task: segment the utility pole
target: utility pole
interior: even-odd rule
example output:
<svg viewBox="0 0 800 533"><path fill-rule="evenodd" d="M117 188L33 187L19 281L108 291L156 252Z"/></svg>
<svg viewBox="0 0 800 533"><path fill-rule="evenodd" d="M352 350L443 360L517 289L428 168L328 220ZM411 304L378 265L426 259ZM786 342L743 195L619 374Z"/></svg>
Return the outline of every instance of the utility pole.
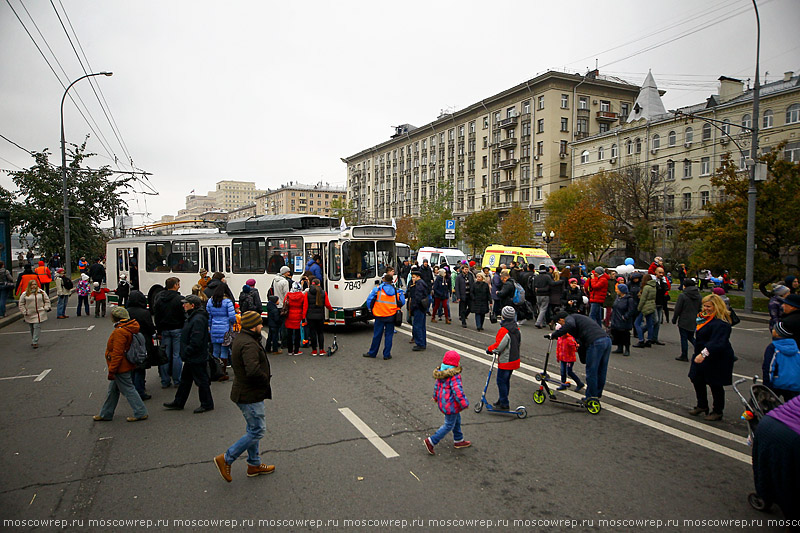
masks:
<svg viewBox="0 0 800 533"><path fill-rule="evenodd" d="M760 93L759 70L760 44L760 20L756 0L752 0L756 16L757 32L756 64L753 93L753 122L750 158L753 162L750 169L748 196L746 258L745 283L744 282L745 296L744 312L752 314L753 306L755 231L756 203L757 199L756 181L759 119L759 99Z"/></svg>

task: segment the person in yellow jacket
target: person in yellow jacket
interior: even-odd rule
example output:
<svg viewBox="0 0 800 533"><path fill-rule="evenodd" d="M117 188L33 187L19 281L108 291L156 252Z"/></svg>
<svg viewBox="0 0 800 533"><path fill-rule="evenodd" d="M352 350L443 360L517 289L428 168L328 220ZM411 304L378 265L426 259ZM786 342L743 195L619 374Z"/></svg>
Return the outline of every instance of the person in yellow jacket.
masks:
<svg viewBox="0 0 800 533"><path fill-rule="evenodd" d="M405 296L402 289L396 289L392 284L394 277L390 274L386 274L381 284L373 289L367 299L367 307L371 309L374 319L374 330L373 339L369 351L363 354L363 357L375 358L381 343L381 338L385 336L383 356L385 360L391 359L391 351L395 325L395 314L405 303Z"/></svg>

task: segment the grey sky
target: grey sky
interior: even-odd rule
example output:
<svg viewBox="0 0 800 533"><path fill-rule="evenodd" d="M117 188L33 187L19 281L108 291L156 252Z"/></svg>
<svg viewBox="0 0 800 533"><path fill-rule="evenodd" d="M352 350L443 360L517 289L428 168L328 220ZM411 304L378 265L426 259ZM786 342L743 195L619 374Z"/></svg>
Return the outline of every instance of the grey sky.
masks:
<svg viewBox="0 0 800 533"><path fill-rule="evenodd" d="M251 180L264 189L289 181L345 183L345 166L339 159L386 140L397 123L424 124L434 119L444 107L459 109L550 69L584 73L598 61L601 73L616 75L639 85L651 68L668 109L701 101L714 92L719 75L753 78L755 57L755 21L751 0L589 1L537 2L508 1L497 5L479 1L330 2L184 1L52 0L62 17L64 7L94 71L112 70L114 77L96 77L135 165L154 174L150 179L160 196L132 196L131 211L150 212L153 219L179 210L191 189L202 195L221 179ZM59 164L59 105L63 89L12 11L12 5L66 84L83 73L49 0L4 0L0 10L0 133L30 150L51 148L53 163ZM761 75L775 81L787 70L800 71L800 2L793 0L758 0L762 26ZM86 79L69 92L82 95L107 142L109 153L92 137L93 165L112 164L116 154L121 170L131 168ZM69 101L64 105L67 142L79 142L90 129ZM0 138L0 168L14 170L33 163L24 152ZM68 74L63 76L26 12L25 7ZM9 175L0 172L0 185L12 187ZM686 37L646 50L689 32Z"/></svg>

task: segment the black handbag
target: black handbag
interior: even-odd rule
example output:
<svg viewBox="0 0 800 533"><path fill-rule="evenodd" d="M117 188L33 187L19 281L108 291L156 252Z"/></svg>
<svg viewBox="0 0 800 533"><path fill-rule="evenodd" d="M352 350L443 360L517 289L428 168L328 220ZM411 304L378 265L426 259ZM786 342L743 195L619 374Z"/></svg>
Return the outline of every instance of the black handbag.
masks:
<svg viewBox="0 0 800 533"><path fill-rule="evenodd" d="M741 322L741 320L732 308L730 310L729 308L731 321L731 326L735 326Z"/></svg>
<svg viewBox="0 0 800 533"><path fill-rule="evenodd" d="M396 288L396 302L397 310L394 316L394 321L395 327L401 327L403 323L403 314L402 307L399 301L399 295Z"/></svg>

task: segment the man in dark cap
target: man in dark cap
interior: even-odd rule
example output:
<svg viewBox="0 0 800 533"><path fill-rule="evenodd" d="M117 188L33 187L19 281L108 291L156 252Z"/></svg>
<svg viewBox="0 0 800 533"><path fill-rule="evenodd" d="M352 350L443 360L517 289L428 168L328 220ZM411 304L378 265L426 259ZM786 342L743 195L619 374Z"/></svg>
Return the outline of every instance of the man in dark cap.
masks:
<svg viewBox="0 0 800 533"><path fill-rule="evenodd" d="M180 356L183 363L181 373L180 384L176 392L175 399L171 402L162 404L169 410L182 410L188 398L193 382L196 383L199 391L200 406L193 412L197 414L215 409L210 387L210 378L208 372L208 363L210 340L210 335L208 326L209 316L201 299L195 295L188 295L181 300L188 317L181 331Z"/></svg>
<svg viewBox="0 0 800 533"><path fill-rule="evenodd" d="M571 314L561 311L556 316L557 322L563 326L548 336L553 340L570 333L576 340L581 350L585 350L586 378L586 395L584 399L595 398L601 398L606 380L606 375L612 344L604 329L593 319L580 314Z"/></svg>
<svg viewBox="0 0 800 533"><path fill-rule="evenodd" d="M248 311L242 315L241 324L243 328L233 341L230 359L234 374L234 381L231 391L231 400L237 404L246 421L246 433L224 453L215 457L214 462L221 476L228 482L232 482L231 465L243 452L247 451L247 477L253 477L274 472L275 466L261 463L259 443L266 431L264 399L271 399L271 376L269 360L262 344L261 332L263 325L260 314L253 311Z"/></svg>

